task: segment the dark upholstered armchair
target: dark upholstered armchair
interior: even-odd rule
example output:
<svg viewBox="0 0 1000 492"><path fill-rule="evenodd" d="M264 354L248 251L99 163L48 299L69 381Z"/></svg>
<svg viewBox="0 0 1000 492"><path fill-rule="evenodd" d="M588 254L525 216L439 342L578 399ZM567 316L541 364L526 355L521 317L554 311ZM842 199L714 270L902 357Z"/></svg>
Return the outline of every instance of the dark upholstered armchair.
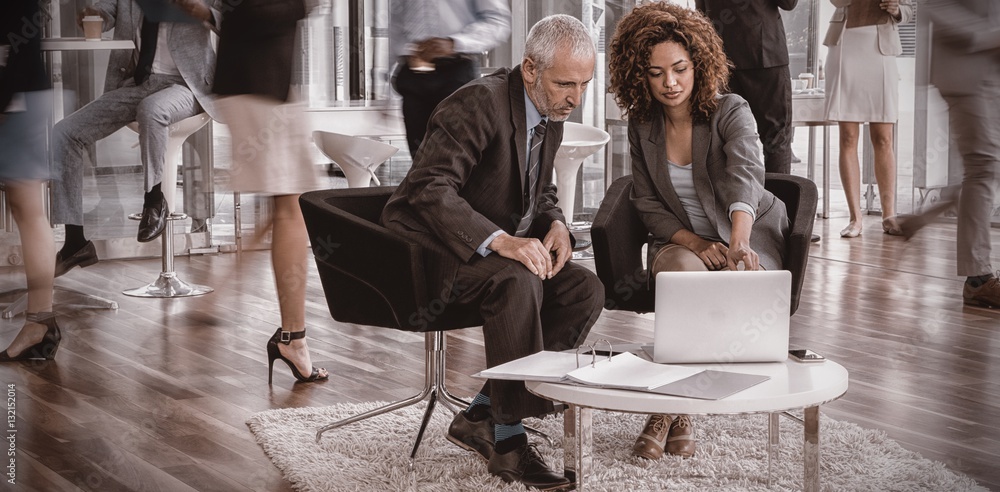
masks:
<svg viewBox="0 0 1000 492"><path fill-rule="evenodd" d="M317 432L317 440L328 430L428 400L428 405L411 454L411 463L416 454L424 431L438 399L456 413L468 403L450 394L445 387L445 339L443 331L483 325L477 309L459 309L446 303L434 302L429 294L423 268L422 248L380 225L378 217L395 187L375 187L324 190L306 193L301 196L300 201L316 263L331 315L336 321L408 331L426 332L425 383L421 392L415 396L325 426Z"/></svg>
<svg viewBox="0 0 1000 492"><path fill-rule="evenodd" d="M605 287L607 301L605 308L638 312L653 312L654 306L653 283L647 281L648 272L643 265L642 248L649 240L649 233L633 207L629 197L633 185L631 176L625 176L615 180L607 191L593 222L591 232L597 273ZM785 268L792 273L791 297L791 313L796 312L806 270L818 195L815 184L810 180L793 175L766 173L764 186L785 204L790 222L790 232L787 241Z"/></svg>

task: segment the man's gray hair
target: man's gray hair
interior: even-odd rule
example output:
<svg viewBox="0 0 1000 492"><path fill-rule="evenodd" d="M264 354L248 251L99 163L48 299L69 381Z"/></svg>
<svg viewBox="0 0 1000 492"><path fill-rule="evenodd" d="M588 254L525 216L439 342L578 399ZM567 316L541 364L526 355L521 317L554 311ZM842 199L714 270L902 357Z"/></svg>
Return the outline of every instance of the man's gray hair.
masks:
<svg viewBox="0 0 1000 492"><path fill-rule="evenodd" d="M541 72L553 66L557 49L564 47L569 49L571 58L596 57L596 50L594 41L590 34L581 21L571 16L563 14L556 14L545 17L535 24L529 31L525 45L523 56L532 60Z"/></svg>

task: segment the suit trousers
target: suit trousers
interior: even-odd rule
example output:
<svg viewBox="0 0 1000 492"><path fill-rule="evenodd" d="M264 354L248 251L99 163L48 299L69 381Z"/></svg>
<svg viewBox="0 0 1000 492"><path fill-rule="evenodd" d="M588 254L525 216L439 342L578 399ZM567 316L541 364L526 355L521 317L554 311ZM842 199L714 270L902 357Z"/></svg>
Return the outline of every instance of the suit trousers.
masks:
<svg viewBox="0 0 1000 492"><path fill-rule="evenodd" d="M951 95L941 92L948 105L952 136L963 159L964 172L958 213L957 242L957 274L963 276L978 276L992 273L990 231L996 184L1000 173L1000 107L996 104L1000 97L1000 81L995 78L984 78L979 87L979 91L973 94Z"/></svg>
<svg viewBox="0 0 1000 492"><path fill-rule="evenodd" d="M577 347L583 342L602 311L604 300L604 288L594 273L574 263L569 263L553 278L543 281L520 263L491 252L486 258L477 256L459 268L452 291L456 304L478 306L484 321L483 328L487 367L491 367L544 350L560 351ZM491 398L493 419L499 423L514 423L526 417L538 417L553 411L553 402L530 394L521 381L489 380L481 391Z"/></svg>
<svg viewBox="0 0 1000 492"><path fill-rule="evenodd" d="M477 77L476 64L470 59L462 57L436 60L435 70L430 72L413 72L408 66L404 57L400 59L397 70L393 77L393 87L402 97L402 111L409 149L411 157L416 155L417 150L425 135L428 121L437 105L456 90Z"/></svg>
<svg viewBox="0 0 1000 492"><path fill-rule="evenodd" d="M137 87L131 79L121 88L107 92L56 124L52 132L53 166L60 176L53 184L53 223L83 225L83 161L88 147L134 121L138 123L141 161L144 167L146 192L161 181L170 124L195 115L203 111L193 94L181 77L154 74Z"/></svg>
<svg viewBox="0 0 1000 492"><path fill-rule="evenodd" d="M766 172L775 172L787 174L791 172L792 111L790 71L787 65L767 68L732 70L729 82L731 92L739 95L747 101L757 123L757 128L763 148Z"/></svg>

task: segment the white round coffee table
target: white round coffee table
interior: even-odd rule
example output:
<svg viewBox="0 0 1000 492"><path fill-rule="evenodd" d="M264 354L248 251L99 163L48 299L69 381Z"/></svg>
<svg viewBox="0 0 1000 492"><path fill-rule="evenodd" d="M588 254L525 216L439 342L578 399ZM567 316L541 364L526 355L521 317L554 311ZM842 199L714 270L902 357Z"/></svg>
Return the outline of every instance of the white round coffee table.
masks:
<svg viewBox="0 0 1000 492"><path fill-rule="evenodd" d="M803 489L808 492L819 491L819 406L842 396L848 389L848 374L845 368L832 361L803 363L790 360L782 363L738 364L715 364L697 366L708 369L770 376L769 380L720 400L706 400L662 395L642 392L606 389L556 383L526 382L527 389L538 396L566 404L567 408L564 418L564 464L569 476L574 473L578 492L584 489L592 464L592 409L645 414L677 414L700 415L769 413L769 457L771 445L777 444L779 415L790 410L804 409L804 478Z"/></svg>

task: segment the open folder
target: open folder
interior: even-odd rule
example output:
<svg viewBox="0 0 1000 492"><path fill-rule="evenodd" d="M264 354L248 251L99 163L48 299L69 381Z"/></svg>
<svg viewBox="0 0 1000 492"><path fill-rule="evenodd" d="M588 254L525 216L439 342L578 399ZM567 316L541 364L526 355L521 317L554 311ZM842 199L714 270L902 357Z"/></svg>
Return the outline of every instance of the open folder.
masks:
<svg viewBox="0 0 1000 492"><path fill-rule="evenodd" d="M762 376L656 363L649 361L627 352L608 357L594 357L564 352L541 351L532 355L487 369L474 376L479 378L550 382L645 392L702 399L721 399L767 380L768 376Z"/></svg>

